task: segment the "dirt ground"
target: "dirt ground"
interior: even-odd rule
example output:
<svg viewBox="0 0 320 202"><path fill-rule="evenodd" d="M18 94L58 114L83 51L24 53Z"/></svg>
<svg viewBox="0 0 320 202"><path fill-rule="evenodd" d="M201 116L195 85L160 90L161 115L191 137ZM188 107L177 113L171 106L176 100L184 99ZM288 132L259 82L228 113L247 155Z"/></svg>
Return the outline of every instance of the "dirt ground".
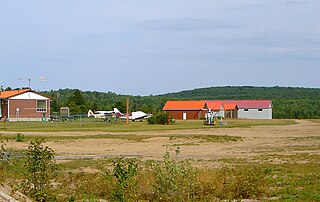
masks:
<svg viewBox="0 0 320 202"><path fill-rule="evenodd" d="M174 156L177 144L180 148L179 158L189 158L195 160L202 160L209 161L217 159L238 158L244 158L248 159L267 154L270 155L292 155L304 153L320 155L320 124L305 120L297 120L298 124L282 126L256 126L248 128L218 128L185 130L178 130L151 132L117 133L104 133L106 134L121 135L149 135L153 137L140 141L136 141L117 139L106 139L102 138L94 139L65 140L53 141L48 141L45 143L55 151L59 159L92 157L92 158L121 156L132 157L138 157L144 160L151 159L160 160L165 152L168 151ZM184 136L191 135L220 135L239 136L243 138L241 141L232 142L234 141L220 143L216 142L201 142L200 140L188 139L176 139L172 140L168 137L162 137L166 135ZM44 134L42 131L41 135L67 136L104 134L101 132L52 132ZM27 149L28 142L21 142L10 141L5 143L7 148L23 149ZM41 133L32 132L25 132L24 135L37 135ZM0 133L5 134L9 132L0 132Z"/></svg>

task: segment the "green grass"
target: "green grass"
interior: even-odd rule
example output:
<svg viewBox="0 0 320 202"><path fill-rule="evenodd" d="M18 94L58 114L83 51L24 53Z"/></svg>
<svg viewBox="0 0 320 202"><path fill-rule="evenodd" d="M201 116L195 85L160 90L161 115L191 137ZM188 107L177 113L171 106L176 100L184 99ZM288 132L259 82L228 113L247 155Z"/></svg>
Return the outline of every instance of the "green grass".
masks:
<svg viewBox="0 0 320 202"><path fill-rule="evenodd" d="M320 123L320 119L309 119L309 121L316 123Z"/></svg>
<svg viewBox="0 0 320 202"><path fill-rule="evenodd" d="M304 137L292 137L288 139L290 139L294 141L309 140L320 140L320 136L308 136Z"/></svg>
<svg viewBox="0 0 320 202"><path fill-rule="evenodd" d="M261 125L282 125L295 124L294 120L226 120L225 125L219 126L205 126L202 121L179 121L174 125L149 125L145 122L131 122L128 126L121 122L117 124L100 122L93 122L93 120L86 122L50 123L25 122L9 123L0 122L0 131L16 131L17 133L10 135L0 135L1 139L9 139L15 142L18 132L25 136L22 141L27 142L31 141L37 138L49 141L88 139L123 139L133 141L143 141L149 138L156 137L166 137L172 140L178 139L186 139L187 143L176 144L175 146L186 146L197 145L198 142L220 142L241 141L242 137L224 135L220 136L216 135L197 135L192 133L184 135L138 135L139 131L183 130L194 129L203 129L229 127L247 127ZM207 162L219 163L228 167L238 169L248 177L252 176L251 173L246 174L246 169L257 165L266 173L268 182L267 186L266 201L273 196L280 201L320 201L320 156L312 153L306 153L311 150L318 150L319 148L316 144L308 146L292 146L280 151L268 151L252 157L239 158L212 159ZM108 198L108 195L114 186L114 179L108 173L112 168L113 159L106 158L104 159L83 159L65 160L59 161L57 177L58 186L55 194L61 198L60 201L68 201L72 196L78 201L96 201L100 198ZM209 201L216 200L219 194L224 195L216 182L222 179L223 175L228 174L231 181L227 184L230 189L234 189L238 185L232 186L233 180L239 179L237 175L232 175L232 172L220 172L220 176L215 175L221 169L200 168L199 173L201 177L198 181L200 188L196 189L200 199L195 201ZM6 164L0 163L0 181L8 183L13 186L23 177L22 173L24 170L23 163L24 159L16 159ZM138 175L137 182L139 189L130 193L137 193L140 200L149 199L150 191L150 187L153 179L143 169L147 162L139 162L140 171ZM100 131L102 134L92 135L60 136L52 134L47 136L22 134L27 131L42 132L75 131ZM317 136L311 136L294 139L290 139L295 141L306 140L319 140ZM108 134L108 132L137 132L137 134ZM276 152L288 152L297 150L305 152L298 153L276 154ZM206 164L205 159L201 163ZM239 178L240 182L246 182L244 181ZM135 197L132 201L137 201ZM92 173L86 170L92 170Z"/></svg>
<svg viewBox="0 0 320 202"><path fill-rule="evenodd" d="M155 136L147 135L136 135L132 134L128 135L119 135L103 134L99 134L97 135L81 135L65 136L49 135L51 136L35 135L24 135L24 137L23 141L27 142L32 141L36 139L41 139L45 141L58 141L71 140L90 139L114 139L127 140L140 142L153 137ZM15 140L16 136L17 135L1 135L2 139L7 140Z"/></svg>
<svg viewBox="0 0 320 202"><path fill-rule="evenodd" d="M22 141L27 142L33 141L36 139L41 139L47 142L50 141L64 141L71 140L94 139L114 139L127 140L132 141L141 142L154 137L162 137L169 138L169 140L183 139L192 141L209 142L225 142L236 141L240 141L244 138L238 136L220 135L197 135L193 134L177 135L156 135L158 136L150 135L143 135L127 134L129 135L123 134L109 134L87 135L74 135L70 136L62 135L45 135L47 136L39 135L23 135L21 132L16 134L6 135L0 135L0 139L5 140L16 140L17 136L19 135L24 137ZM194 143L186 144L187 145L191 145Z"/></svg>
<svg viewBox="0 0 320 202"><path fill-rule="evenodd" d="M238 184L232 185L233 180L240 180L239 175L235 175L234 170L250 179L254 176L258 174L253 170L246 172L248 168L252 168L258 164L259 170L264 172L267 179L266 184L260 186L267 188L264 201L268 201L271 197L275 201L320 201L320 162L298 163L284 163L280 164L266 163L261 162L257 163L249 162L244 159L234 159L230 158L225 160L226 164L221 168L209 169L211 168L201 168L198 170L200 178L197 182L199 187L197 194L199 195L198 201L209 201L219 196L223 196L234 189ZM56 194L66 199L69 195L73 195L78 200L90 198L96 199L108 197L107 193L111 190L114 180L109 181L112 177L106 173L111 172L113 167L112 165L113 159L77 159L60 162L58 166L57 181L61 183L61 188L57 186ZM22 171L24 170L23 165L23 159L19 159L4 165L1 171L6 182L10 181L13 186L16 182L14 179L18 180L23 178ZM147 163L139 161L139 171L137 181L139 188L136 192L141 199L147 196L143 194L150 192L150 183L153 183L153 178L143 169ZM226 183L226 191L221 189L224 184L220 184L225 177L232 181ZM286 156L290 159L294 161L295 156ZM269 158L276 157L271 155ZM242 186L237 188L244 188Z"/></svg>
<svg viewBox="0 0 320 202"><path fill-rule="evenodd" d="M228 119L224 120L224 125L210 126L204 125L202 120L192 120L184 121L178 120L175 124L171 125L153 125L149 124L145 121L141 122L131 122L131 120L127 126L125 122L121 121L117 123L107 123L99 121L95 121L91 119L80 119L73 122L0 122L0 131L11 131L22 132L26 131L33 132L50 132L73 131L80 131L85 132L90 131L113 132L125 132L148 131L175 130L186 129L199 129L218 128L229 127L227 128L238 127L246 127L262 125L286 125L295 124L294 120L275 119L271 120L256 120L234 119Z"/></svg>
<svg viewBox="0 0 320 202"><path fill-rule="evenodd" d="M242 140L242 137L237 136L221 135L194 135L190 134L190 135L177 135L170 136L170 140L180 139L193 140L199 140L202 142L223 142L238 141Z"/></svg>

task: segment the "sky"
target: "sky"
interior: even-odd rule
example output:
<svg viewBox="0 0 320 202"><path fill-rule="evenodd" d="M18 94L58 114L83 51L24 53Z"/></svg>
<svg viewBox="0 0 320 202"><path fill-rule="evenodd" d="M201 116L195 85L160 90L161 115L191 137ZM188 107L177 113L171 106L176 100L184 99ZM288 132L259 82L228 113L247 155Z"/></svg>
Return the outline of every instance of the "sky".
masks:
<svg viewBox="0 0 320 202"><path fill-rule="evenodd" d="M227 86L284 86L320 88L320 0L225 0L221 1L205 0L119 0L115 1L105 0L30 0L26 1L16 0L0 0L0 86L13 88L28 87L29 77L31 88L38 90L55 90L69 88L105 92L110 91L118 94L141 95L154 95L204 87ZM45 77L44 81L39 77Z"/></svg>

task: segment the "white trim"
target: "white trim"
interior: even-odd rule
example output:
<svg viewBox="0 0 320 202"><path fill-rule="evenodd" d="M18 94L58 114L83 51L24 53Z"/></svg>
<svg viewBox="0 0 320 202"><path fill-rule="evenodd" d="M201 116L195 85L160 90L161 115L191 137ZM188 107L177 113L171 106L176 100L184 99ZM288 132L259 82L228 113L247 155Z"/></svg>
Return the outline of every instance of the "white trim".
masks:
<svg viewBox="0 0 320 202"><path fill-rule="evenodd" d="M47 100L39 99L41 100L37 99L36 102L36 112L39 113L46 113L48 110L48 105ZM45 111L38 111L38 106L38 101L45 101L46 102L45 105L46 108L45 109ZM39 108L39 109L43 109L45 108Z"/></svg>
<svg viewBox="0 0 320 202"><path fill-rule="evenodd" d="M15 96L14 96L8 99L23 100L46 100L50 99L39 94L32 92L26 92L19 95Z"/></svg>
<svg viewBox="0 0 320 202"><path fill-rule="evenodd" d="M8 114L6 118L9 119L10 117L10 100L8 100L8 105L7 103L8 111L7 109Z"/></svg>

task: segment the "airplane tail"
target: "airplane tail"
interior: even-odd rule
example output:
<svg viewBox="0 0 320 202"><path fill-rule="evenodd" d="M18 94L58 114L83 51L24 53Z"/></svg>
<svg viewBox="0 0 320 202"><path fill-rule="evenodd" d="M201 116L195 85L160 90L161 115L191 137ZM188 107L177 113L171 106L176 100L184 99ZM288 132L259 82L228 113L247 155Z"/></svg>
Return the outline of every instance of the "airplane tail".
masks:
<svg viewBox="0 0 320 202"><path fill-rule="evenodd" d="M113 108L114 112L117 116L123 116L123 112L122 114L117 108Z"/></svg>
<svg viewBox="0 0 320 202"><path fill-rule="evenodd" d="M89 110L87 116L90 117L94 117L94 112L93 114L92 110Z"/></svg>

